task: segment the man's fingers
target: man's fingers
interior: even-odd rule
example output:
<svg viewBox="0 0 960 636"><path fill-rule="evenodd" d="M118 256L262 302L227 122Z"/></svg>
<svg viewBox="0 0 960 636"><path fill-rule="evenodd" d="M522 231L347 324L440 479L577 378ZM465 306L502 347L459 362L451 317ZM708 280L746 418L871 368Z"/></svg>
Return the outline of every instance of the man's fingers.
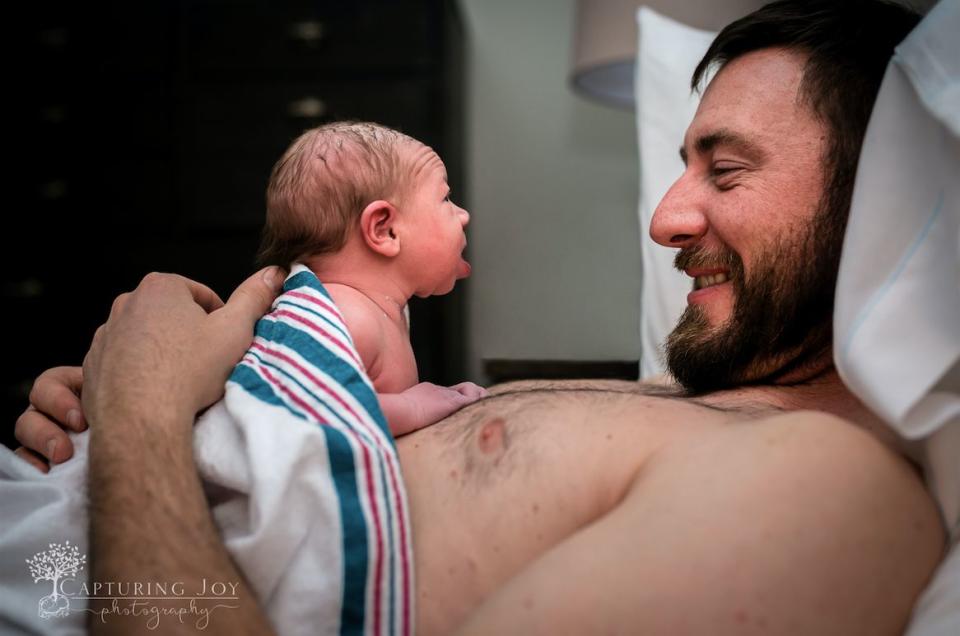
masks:
<svg viewBox="0 0 960 636"><path fill-rule="evenodd" d="M83 381L83 372L81 367L55 367L44 372L36 379L29 395L29 401L32 407L68 428L77 432L85 430L87 425L82 411L80 397Z"/></svg>
<svg viewBox="0 0 960 636"><path fill-rule="evenodd" d="M191 295L195 303L199 305L208 313L221 308L224 304L218 295L211 289L205 285L182 276L175 274L152 272L145 276L134 293L150 288L171 289L177 290L185 288Z"/></svg>
<svg viewBox="0 0 960 636"><path fill-rule="evenodd" d="M255 273L247 279L232 293L227 302L225 309L228 309L231 316L243 316L251 326L270 309L272 303L280 291L286 274L281 268L273 266L261 270Z"/></svg>
<svg viewBox="0 0 960 636"><path fill-rule="evenodd" d="M40 412L30 406L18 419L15 426L15 437L26 448L46 458L52 463L60 463L72 457L73 451L73 445L66 432L56 423Z"/></svg>
<svg viewBox="0 0 960 636"><path fill-rule="evenodd" d="M49 472L49 464L38 455L32 451L24 447L19 447L13 453L18 456L42 472L45 473Z"/></svg>
<svg viewBox="0 0 960 636"><path fill-rule="evenodd" d="M111 306L110 317L117 314L124 309L123 308L130 298L131 294L129 292L121 294L115 298Z"/></svg>
<svg viewBox="0 0 960 636"><path fill-rule="evenodd" d="M202 284L187 278L181 277L186 284L192 295L195 302L201 306L208 314L223 307L224 303L220 297L210 288Z"/></svg>

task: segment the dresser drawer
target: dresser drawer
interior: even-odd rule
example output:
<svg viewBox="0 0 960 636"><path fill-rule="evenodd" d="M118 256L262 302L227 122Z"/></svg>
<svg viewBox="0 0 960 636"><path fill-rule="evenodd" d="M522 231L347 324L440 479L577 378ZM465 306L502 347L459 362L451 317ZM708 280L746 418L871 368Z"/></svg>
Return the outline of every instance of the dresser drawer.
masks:
<svg viewBox="0 0 960 636"><path fill-rule="evenodd" d="M182 32L180 50L182 66L188 75L202 77L233 71L294 69L354 74L368 71L381 72L428 66L435 63L440 42L432 36L442 16L442 3L429 0L366 0L362 2L334 2L330 1L269 3L244 1L206 1L182 3Z"/></svg>
<svg viewBox="0 0 960 636"><path fill-rule="evenodd" d="M261 227L264 216L264 198L270 170L293 139L307 129L328 121L347 119L370 120L398 128L428 144L437 145L442 117L441 100L433 98L437 89L436 81L428 77L415 76L381 82L357 81L325 81L272 84L208 84L194 87L184 108L181 156L183 218L191 227L249 229Z"/></svg>

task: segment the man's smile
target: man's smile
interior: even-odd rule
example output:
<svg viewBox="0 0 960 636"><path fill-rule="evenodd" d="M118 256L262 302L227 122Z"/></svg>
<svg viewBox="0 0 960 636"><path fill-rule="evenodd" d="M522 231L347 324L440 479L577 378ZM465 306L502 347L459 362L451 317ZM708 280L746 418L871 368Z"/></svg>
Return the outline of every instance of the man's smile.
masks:
<svg viewBox="0 0 960 636"><path fill-rule="evenodd" d="M694 290L704 289L703 288L720 284L727 282L729 279L727 273L717 273L719 274L699 276L694 278Z"/></svg>
<svg viewBox="0 0 960 636"><path fill-rule="evenodd" d="M699 290L728 282L730 278L728 269L720 268L690 268L683 271L693 279L693 291Z"/></svg>

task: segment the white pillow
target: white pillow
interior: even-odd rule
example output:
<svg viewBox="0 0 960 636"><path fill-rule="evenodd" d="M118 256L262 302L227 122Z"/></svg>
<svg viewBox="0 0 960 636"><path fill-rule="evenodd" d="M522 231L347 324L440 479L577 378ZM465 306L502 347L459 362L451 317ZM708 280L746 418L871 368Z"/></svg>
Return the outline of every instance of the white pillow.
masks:
<svg viewBox="0 0 960 636"><path fill-rule="evenodd" d="M915 607L907 636L954 636L960 633L960 438L960 38L960 0L942 0L899 47L887 71L869 125L863 147L841 261L834 318L834 356L843 380L865 403L906 438L922 439L924 474L952 535L953 547Z"/></svg>
<svg viewBox="0 0 960 636"><path fill-rule="evenodd" d="M671 185L684 171L678 152L685 131L697 108L700 95L690 90L690 77L716 33L692 28L661 15L646 7L639 7L636 16L638 27L638 51L634 84L640 164L640 197L639 208L643 278L641 294L641 345L640 378L648 377L665 372L660 348L686 306L686 296L690 289L690 279L673 268L674 251L658 245L649 237L648 231L654 210Z"/></svg>
<svg viewBox="0 0 960 636"><path fill-rule="evenodd" d="M845 383L872 409L907 439L926 438L950 422L960 425L960 183L960 39L960 2L941 2L900 45L887 70L864 141L839 272L834 320L834 357ZM950 461L949 500L940 497L947 523L955 528L960 520L960 461ZM960 446L951 458L960 458Z"/></svg>
<svg viewBox="0 0 960 636"><path fill-rule="evenodd" d="M848 386L907 438L925 437L960 412L960 398L936 405L923 403L960 358L960 180L960 43L954 35L960 32L960 3L941 3L899 47L887 71L872 116L863 147L841 261L835 317L835 357Z"/></svg>

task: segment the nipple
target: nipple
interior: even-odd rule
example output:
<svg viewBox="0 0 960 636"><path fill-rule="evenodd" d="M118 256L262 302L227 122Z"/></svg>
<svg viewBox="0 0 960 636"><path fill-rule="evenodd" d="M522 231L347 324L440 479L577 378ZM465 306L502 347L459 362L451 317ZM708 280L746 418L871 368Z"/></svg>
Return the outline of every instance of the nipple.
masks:
<svg viewBox="0 0 960 636"><path fill-rule="evenodd" d="M480 429L477 440L478 449L483 453L488 454L497 452L503 449L505 445L505 428L506 422L501 418L495 418L485 423Z"/></svg>

